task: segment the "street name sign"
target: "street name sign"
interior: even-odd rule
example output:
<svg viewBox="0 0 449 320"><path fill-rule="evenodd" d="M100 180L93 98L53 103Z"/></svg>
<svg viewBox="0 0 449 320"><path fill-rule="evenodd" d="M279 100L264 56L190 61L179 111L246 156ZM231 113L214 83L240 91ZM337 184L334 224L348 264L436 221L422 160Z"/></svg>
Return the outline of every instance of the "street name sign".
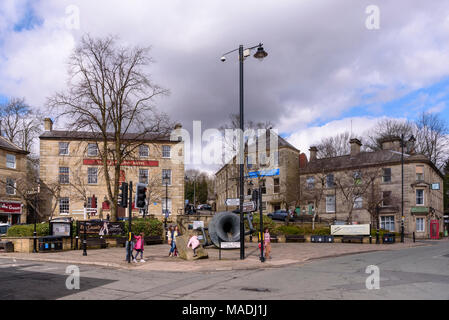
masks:
<svg viewBox="0 0 449 320"><path fill-rule="evenodd" d="M231 199L227 199L225 203L228 206L238 206L240 203L240 199L238 198L229 198Z"/></svg>

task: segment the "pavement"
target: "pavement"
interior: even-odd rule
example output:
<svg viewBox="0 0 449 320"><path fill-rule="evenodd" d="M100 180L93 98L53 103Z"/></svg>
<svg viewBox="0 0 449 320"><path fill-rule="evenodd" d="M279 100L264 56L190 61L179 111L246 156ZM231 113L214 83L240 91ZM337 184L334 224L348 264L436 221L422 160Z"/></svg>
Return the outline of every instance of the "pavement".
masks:
<svg viewBox="0 0 449 320"><path fill-rule="evenodd" d="M436 299L449 300L449 241L436 241L423 244L415 247L397 246L386 250L343 255L338 257L315 259L303 263L250 270L166 272L163 266L159 270L142 272L139 265L133 268L113 268L91 265L79 265L80 285L78 289L68 288L66 283L71 281L72 264L4 258L0 260L0 300L30 299L107 300L188 300L178 305L156 304L156 310L167 306L177 318L182 318L182 308L194 303L198 306L209 305L211 303L193 302L200 300L220 300L227 304L235 305L234 300L254 300L263 305L263 300L284 300L343 299L347 300ZM379 289L368 288L366 284L371 275L367 270L373 266L379 267ZM309 244L291 244L298 249L305 249ZM275 310L269 307L269 317L273 318ZM281 248L274 252L274 257L279 256ZM89 252L93 256L99 250Z"/></svg>
<svg viewBox="0 0 449 320"><path fill-rule="evenodd" d="M281 267L305 262L313 260L352 254L379 251L390 251L407 249L413 247L431 245L432 241L422 241L414 243L406 238L406 243L383 244L319 243L272 243L272 259L261 263L259 259L260 252L257 243L246 243L244 260L240 260L240 250L221 250L221 260L219 260L219 250L213 247L207 249L209 258L193 261L188 261L175 257L168 257L169 248L168 244L146 246L144 252L144 262L133 263L129 264L125 261L125 248L115 248L88 250L86 256L82 256L82 250L76 250L60 252L38 253L0 253L0 258L12 258L18 260L49 262L55 262L78 265L88 265L131 270L151 271L190 272L248 270ZM448 242L447 238L439 241Z"/></svg>

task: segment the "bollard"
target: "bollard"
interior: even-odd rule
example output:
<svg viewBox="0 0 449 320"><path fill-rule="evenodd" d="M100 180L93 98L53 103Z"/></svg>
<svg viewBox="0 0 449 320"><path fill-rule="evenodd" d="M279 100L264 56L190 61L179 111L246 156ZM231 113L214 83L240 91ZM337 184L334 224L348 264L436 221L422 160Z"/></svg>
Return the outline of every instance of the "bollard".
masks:
<svg viewBox="0 0 449 320"><path fill-rule="evenodd" d="M413 242L415 243L416 242L415 233L414 231L413 233Z"/></svg>

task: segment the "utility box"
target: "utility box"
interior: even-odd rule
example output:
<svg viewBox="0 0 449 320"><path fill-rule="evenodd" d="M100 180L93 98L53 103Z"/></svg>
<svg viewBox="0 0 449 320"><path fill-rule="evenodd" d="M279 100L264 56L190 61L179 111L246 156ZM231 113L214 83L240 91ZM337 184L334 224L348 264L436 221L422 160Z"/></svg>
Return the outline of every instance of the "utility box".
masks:
<svg viewBox="0 0 449 320"><path fill-rule="evenodd" d="M61 236L45 236L39 238L39 252L63 251L63 237Z"/></svg>

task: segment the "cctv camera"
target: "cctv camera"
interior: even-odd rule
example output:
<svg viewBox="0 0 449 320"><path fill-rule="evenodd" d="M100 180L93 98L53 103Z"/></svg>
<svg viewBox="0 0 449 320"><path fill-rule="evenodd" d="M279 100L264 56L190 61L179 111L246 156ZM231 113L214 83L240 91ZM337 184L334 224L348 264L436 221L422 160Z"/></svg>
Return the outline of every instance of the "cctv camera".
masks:
<svg viewBox="0 0 449 320"><path fill-rule="evenodd" d="M226 61L226 57L224 56L222 56L221 59L222 62L225 62Z"/></svg>

